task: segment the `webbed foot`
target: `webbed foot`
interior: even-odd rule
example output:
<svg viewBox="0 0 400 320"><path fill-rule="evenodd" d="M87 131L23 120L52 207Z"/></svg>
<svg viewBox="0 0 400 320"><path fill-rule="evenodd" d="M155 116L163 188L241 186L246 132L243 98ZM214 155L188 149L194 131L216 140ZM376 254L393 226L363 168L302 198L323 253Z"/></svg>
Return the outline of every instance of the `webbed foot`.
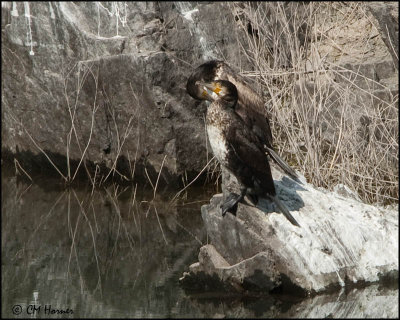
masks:
<svg viewBox="0 0 400 320"><path fill-rule="evenodd" d="M236 215L237 205L237 203L241 200L239 195L235 193L230 193L226 200L220 207L222 211L222 216L225 216L226 212L230 212L234 215Z"/></svg>
<svg viewBox="0 0 400 320"><path fill-rule="evenodd" d="M225 216L226 212L229 212L233 214L234 215L236 215L237 208L237 204L243 199L246 193L246 189L241 189L241 194L239 195L235 193L232 192L230 193L225 201L220 207L222 211L222 216Z"/></svg>

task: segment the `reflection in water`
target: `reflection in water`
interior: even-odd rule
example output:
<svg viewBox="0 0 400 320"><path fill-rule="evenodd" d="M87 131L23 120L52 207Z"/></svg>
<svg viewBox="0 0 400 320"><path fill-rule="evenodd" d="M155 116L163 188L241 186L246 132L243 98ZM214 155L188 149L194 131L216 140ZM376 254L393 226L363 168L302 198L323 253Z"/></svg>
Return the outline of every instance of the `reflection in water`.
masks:
<svg viewBox="0 0 400 320"><path fill-rule="evenodd" d="M257 299L223 299L218 295L189 296L178 286L178 279L191 263L197 261L197 254L202 243L207 241L200 213L200 206L208 201L211 195L199 190L191 191L186 200L172 206L168 203L174 194L163 194L154 196L152 192L131 188L124 190L112 187L105 190L72 190L58 191L17 182L15 178L2 175L2 317L14 317L13 306L18 305L22 307L21 317L28 317L27 310L28 304L41 308L35 315L42 318L50 315L51 310L64 310L65 314L52 316L75 317L285 317L331 317L398 316L397 289L382 289L378 286L372 286L367 289L303 300L287 299L270 296ZM375 303L377 311L369 307Z"/></svg>
<svg viewBox="0 0 400 320"><path fill-rule="evenodd" d="M194 261L204 236L199 206L208 201L209 195L202 194L191 199L194 204L169 206L168 199L171 195L163 199L157 195L153 200L153 193L130 188L122 192L111 187L104 191L76 190L72 189L61 192L46 191L35 185L16 184L15 178L2 178L2 240L3 280L2 293L3 315L11 316L12 305L19 304L24 308L34 300L34 292L38 292L37 300L42 304L51 304L52 308L74 309L74 317L115 317L119 316L134 317L147 316L157 317L190 314L190 305L178 285L177 280L187 265Z"/></svg>
<svg viewBox="0 0 400 320"><path fill-rule="evenodd" d="M216 299L199 297L191 302L198 307L198 314L208 317L245 318L249 317L254 318L258 317L267 318L398 318L398 287L392 288L382 287L377 284L361 289L354 289L346 293L345 290L333 294L321 295L306 299L302 299L293 297L279 297L275 295L251 299L234 299L230 300L226 299L221 303Z"/></svg>

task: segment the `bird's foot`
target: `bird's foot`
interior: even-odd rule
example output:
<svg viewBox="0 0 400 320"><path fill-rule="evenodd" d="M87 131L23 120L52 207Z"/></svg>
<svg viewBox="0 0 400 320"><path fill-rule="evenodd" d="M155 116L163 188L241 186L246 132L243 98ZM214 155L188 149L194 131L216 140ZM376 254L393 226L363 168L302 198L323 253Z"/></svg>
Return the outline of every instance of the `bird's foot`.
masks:
<svg viewBox="0 0 400 320"><path fill-rule="evenodd" d="M233 214L234 215L236 215L237 208L237 204L243 199L246 193L246 191L244 188L239 196L238 194L232 192L230 193L225 201L220 207L222 211L222 216L225 216L226 212L229 212Z"/></svg>
<svg viewBox="0 0 400 320"><path fill-rule="evenodd" d="M226 200L220 207L222 211L222 216L225 216L226 212L229 212L233 214L234 215L236 215L237 205L237 204L240 200L240 195L239 195L235 193L230 193Z"/></svg>

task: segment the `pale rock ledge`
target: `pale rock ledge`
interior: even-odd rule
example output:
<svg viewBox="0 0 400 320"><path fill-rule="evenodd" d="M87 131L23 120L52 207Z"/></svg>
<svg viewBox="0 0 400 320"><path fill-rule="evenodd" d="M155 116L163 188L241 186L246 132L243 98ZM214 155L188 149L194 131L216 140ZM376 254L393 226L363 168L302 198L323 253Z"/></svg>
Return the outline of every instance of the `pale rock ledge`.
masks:
<svg viewBox="0 0 400 320"><path fill-rule="evenodd" d="M398 278L398 210L368 205L357 200L345 186L339 186L333 193L304 182L299 184L281 175L273 170L277 193L299 223L301 228L292 225L282 214L263 208L263 211L250 205L239 204L236 217L229 213L223 218L219 207L222 200L222 194L215 195L211 200L210 205L204 205L201 210L208 236L208 244L200 249L199 262L192 264L180 280L184 287L202 290L220 290L238 293L242 293L258 291L269 292L277 288L292 292L297 289L304 293L317 293L358 283L372 283L388 277ZM225 183L229 190L236 189Z"/></svg>

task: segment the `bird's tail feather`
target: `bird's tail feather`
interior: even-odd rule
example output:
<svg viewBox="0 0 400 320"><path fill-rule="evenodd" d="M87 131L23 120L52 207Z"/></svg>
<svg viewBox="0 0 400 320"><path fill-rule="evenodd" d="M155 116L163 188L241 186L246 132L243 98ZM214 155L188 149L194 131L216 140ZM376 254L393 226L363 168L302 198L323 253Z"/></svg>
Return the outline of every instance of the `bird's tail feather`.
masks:
<svg viewBox="0 0 400 320"><path fill-rule="evenodd" d="M279 209L292 224L299 227L301 226L298 223L290 213L288 209L286 207L279 199L277 196L272 197L272 199Z"/></svg>
<svg viewBox="0 0 400 320"><path fill-rule="evenodd" d="M268 147L266 147L268 153L272 158L279 166L285 172L295 180L298 182L300 182L298 174L277 154L274 150Z"/></svg>

